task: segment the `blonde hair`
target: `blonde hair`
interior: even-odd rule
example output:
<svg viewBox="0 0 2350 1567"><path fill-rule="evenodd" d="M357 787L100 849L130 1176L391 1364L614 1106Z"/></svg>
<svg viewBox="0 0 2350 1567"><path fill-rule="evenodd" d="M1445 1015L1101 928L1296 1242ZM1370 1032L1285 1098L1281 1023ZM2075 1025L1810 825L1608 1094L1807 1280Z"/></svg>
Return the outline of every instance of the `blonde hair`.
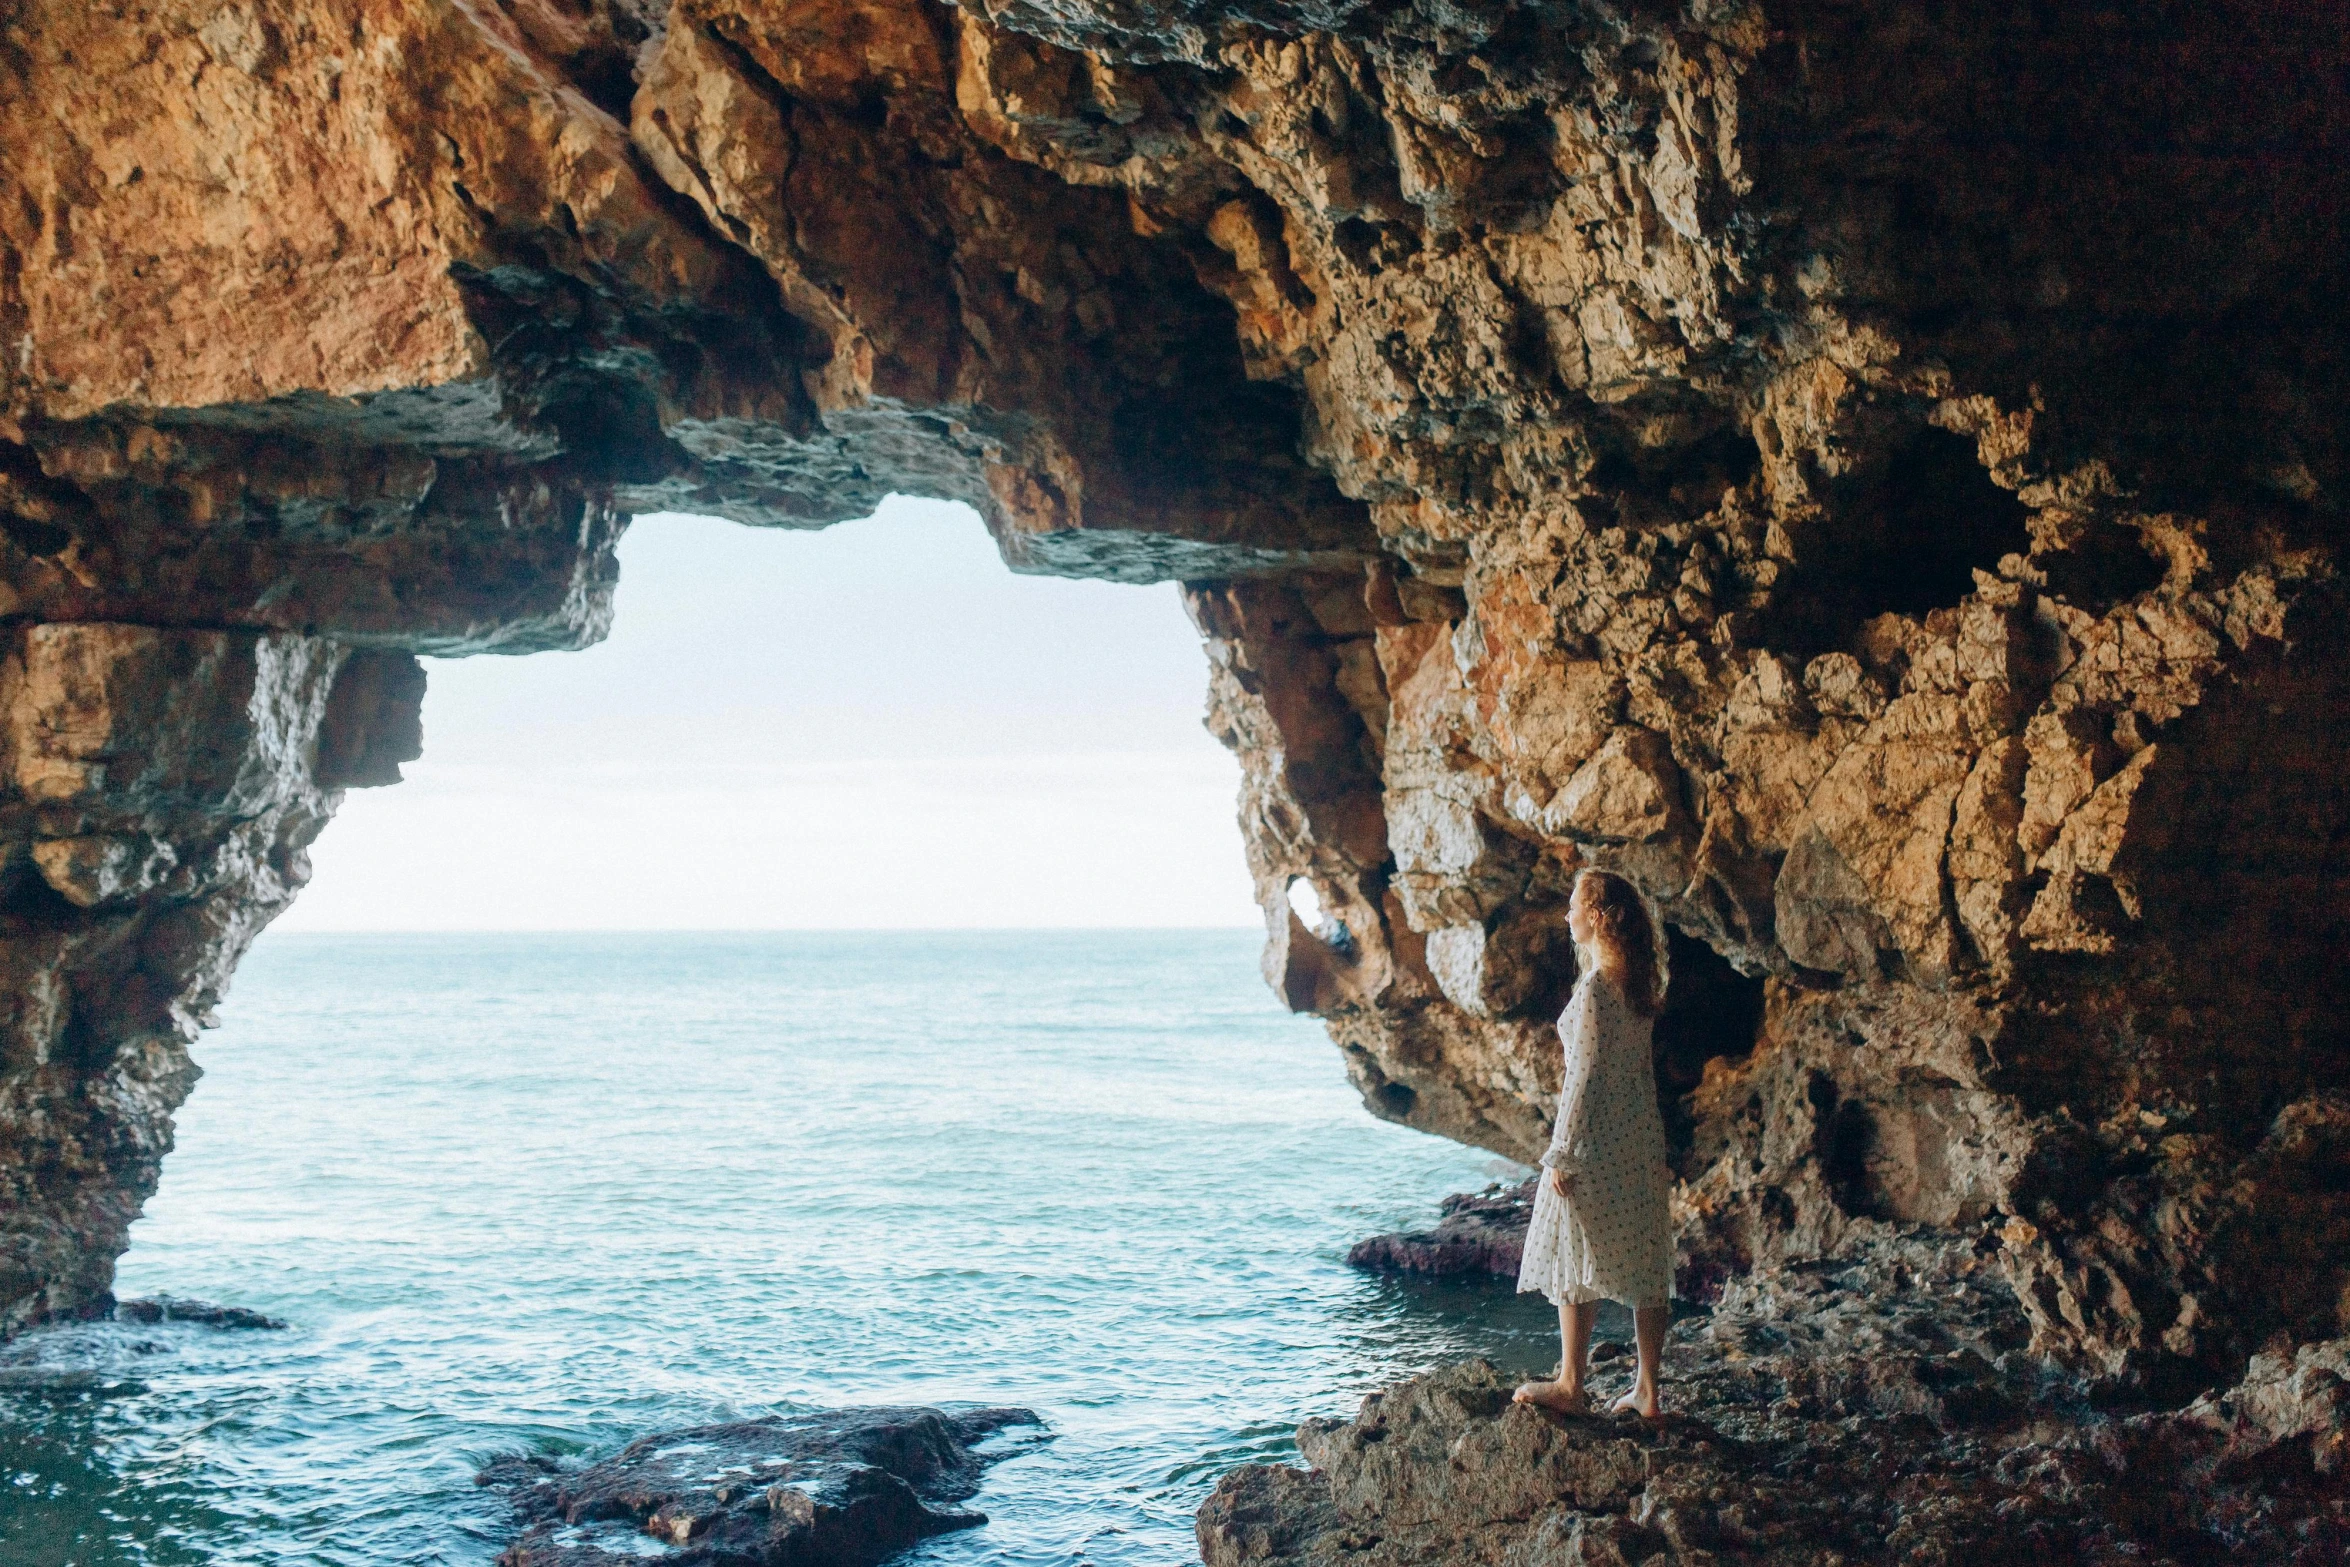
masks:
<svg viewBox="0 0 2350 1567"><path fill-rule="evenodd" d="M1595 943L1620 977L1627 1001L1640 1016L1655 1018L1663 1009L1665 974L1659 929L1644 899L1628 880L1607 870L1585 869L1577 878L1574 891L1588 899Z"/></svg>

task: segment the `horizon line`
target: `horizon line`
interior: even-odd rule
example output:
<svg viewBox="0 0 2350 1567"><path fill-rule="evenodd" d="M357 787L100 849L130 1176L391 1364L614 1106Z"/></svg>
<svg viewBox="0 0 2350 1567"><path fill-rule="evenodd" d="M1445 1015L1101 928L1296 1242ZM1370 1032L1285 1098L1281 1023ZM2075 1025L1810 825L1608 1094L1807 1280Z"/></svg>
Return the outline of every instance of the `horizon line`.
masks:
<svg viewBox="0 0 2350 1567"><path fill-rule="evenodd" d="M1056 926L736 926L416 927L376 927L264 929L262 935L308 936L425 935L768 935L994 934L1183 933L1260 930L1257 924L1231 923L1227 924L1068 925Z"/></svg>

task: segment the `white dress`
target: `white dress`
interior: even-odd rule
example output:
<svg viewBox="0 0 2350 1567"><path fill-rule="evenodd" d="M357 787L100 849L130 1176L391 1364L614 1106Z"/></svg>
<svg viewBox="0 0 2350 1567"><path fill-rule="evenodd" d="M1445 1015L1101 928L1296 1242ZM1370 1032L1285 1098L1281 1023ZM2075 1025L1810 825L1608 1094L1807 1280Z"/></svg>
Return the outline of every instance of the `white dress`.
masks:
<svg viewBox="0 0 2350 1567"><path fill-rule="evenodd" d="M1517 1285L1520 1291L1538 1290L1558 1304L1611 1298L1632 1306L1662 1306L1671 1294L1673 1255L1665 1140L1655 1092L1651 1051L1652 1021L1633 1010L1615 982L1587 966L1557 1026L1565 1051L1565 1074L1551 1142L1541 1164L1572 1178L1571 1197L1561 1200L1546 1177L1539 1180Z"/></svg>

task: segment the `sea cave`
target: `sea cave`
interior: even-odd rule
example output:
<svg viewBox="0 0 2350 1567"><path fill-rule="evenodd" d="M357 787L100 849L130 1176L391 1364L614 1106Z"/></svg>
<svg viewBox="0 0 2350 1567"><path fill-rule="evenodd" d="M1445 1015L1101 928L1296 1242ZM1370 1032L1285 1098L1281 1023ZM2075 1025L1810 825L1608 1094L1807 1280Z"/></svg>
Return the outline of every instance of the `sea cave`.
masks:
<svg viewBox="0 0 2350 1567"><path fill-rule="evenodd" d="M1615 870L1663 910L1675 962L1659 1064L1672 1139L1687 1422L1644 1437L1544 1423L1477 1368L1437 1370L1299 1436L1308 1465L1235 1468L1200 1512L1209 1564L2339 1560L2350 1544L2350 1027L2342 957L2350 934L2350 644L2339 568L2350 474L2350 46L2332 9L2298 3L2063 7L1982 0L1265 0L137 0L15 0L0 15L0 1335L100 1312L192 1080L189 1048L255 936L296 897L345 790L392 785L419 747L420 656L579 649L610 625L614 549L632 516L673 510L791 529L861 517L893 493L969 504L1014 571L1181 585L1211 663L1208 726L1241 763L1239 817L1276 995L1322 1020L1369 1114L1523 1162L1542 1150L1557 1089L1562 905L1580 868Z"/></svg>

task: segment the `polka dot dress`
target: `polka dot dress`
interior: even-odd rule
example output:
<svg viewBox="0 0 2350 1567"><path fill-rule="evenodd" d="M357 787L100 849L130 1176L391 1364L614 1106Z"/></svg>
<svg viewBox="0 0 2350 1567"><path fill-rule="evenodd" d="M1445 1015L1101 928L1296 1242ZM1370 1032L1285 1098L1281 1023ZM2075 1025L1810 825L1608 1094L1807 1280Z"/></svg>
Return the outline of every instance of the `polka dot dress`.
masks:
<svg viewBox="0 0 2350 1567"><path fill-rule="evenodd" d="M1652 1021L1634 1011L1614 982L1592 967L1586 968L1558 1024L1567 1066L1550 1147L1541 1163L1571 1177L1571 1197L1561 1200L1546 1177L1539 1183L1519 1275L1519 1291L1538 1290L1559 1304L1611 1298L1632 1306L1662 1305L1671 1293L1673 1255L1664 1133L1656 1099L1651 1058Z"/></svg>

